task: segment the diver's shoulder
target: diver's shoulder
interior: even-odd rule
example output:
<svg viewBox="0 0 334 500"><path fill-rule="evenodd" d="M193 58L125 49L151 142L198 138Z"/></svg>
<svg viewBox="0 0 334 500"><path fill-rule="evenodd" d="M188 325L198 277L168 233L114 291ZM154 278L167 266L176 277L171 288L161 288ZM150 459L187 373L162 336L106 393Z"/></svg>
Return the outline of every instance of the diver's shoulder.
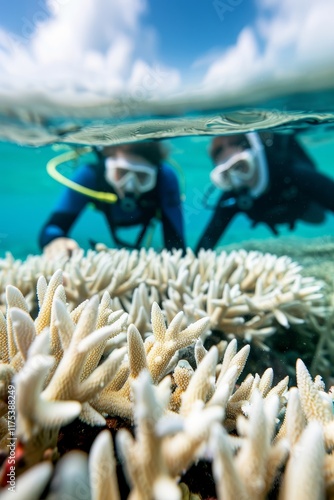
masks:
<svg viewBox="0 0 334 500"><path fill-rule="evenodd" d="M90 163L85 163L81 165L80 165L76 171L75 177L77 182L81 182L87 184L95 184L97 179L98 173L98 172L94 164Z"/></svg>
<svg viewBox="0 0 334 500"><path fill-rule="evenodd" d="M160 171L160 175L165 179L177 179L177 175L173 167L167 163L165 161L162 165L161 163Z"/></svg>

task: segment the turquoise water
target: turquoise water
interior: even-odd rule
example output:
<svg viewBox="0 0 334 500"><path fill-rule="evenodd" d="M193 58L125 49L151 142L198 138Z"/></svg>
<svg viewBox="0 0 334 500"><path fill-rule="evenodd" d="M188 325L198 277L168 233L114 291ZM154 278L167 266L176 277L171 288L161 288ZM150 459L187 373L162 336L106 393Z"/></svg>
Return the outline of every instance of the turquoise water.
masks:
<svg viewBox="0 0 334 500"><path fill-rule="evenodd" d="M0 225L0 258L9 251L17 258L24 258L29 254L38 254L39 250L37 242L39 230L51 211L63 187L47 175L46 166L47 161L63 151L55 151L51 145L36 147L24 146L11 142L2 141L0 145L1 158L0 169L1 178L0 205L1 214ZM181 137L165 140L170 152L170 158L177 163L180 182L185 195L184 211L187 245L193 248L203 230L210 215L210 210L204 209L201 201L204 191L210 185L209 176L211 165L207 152L210 137L195 135L188 137ZM318 129L316 126L301 133L300 138L306 149L318 165L319 170L334 178L334 131ZM88 248L88 238L113 246L102 215L92 209L88 209L81 217L71 234L83 248ZM231 224L220 241L220 245L234 243L256 238L261 239L272 238L271 232L262 224L252 230L249 220L240 215ZM324 224L319 226L306 224L299 222L293 235L310 238L334 234L334 215L328 213ZM157 249L162 247L160 229L157 225L153 235L152 245ZM279 234L284 235L292 234L282 225Z"/></svg>

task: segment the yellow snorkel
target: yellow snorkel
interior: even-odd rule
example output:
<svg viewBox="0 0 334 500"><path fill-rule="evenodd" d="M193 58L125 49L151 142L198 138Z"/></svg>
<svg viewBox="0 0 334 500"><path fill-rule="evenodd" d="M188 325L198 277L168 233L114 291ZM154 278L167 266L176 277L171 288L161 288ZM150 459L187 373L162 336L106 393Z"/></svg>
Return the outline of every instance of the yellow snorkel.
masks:
<svg viewBox="0 0 334 500"><path fill-rule="evenodd" d="M94 190L81 185L68 178L57 170L58 166L64 163L72 162L76 160L81 156L89 153L94 152L94 148L89 146L83 146L85 147L76 148L56 156L48 161L46 165L47 173L55 180L65 186L75 191L99 201L109 203L116 203L118 200L118 196L114 193ZM181 183L181 200L185 201L185 177L182 169L178 163L174 160L168 158L167 163L169 164L178 172ZM150 230L147 239L146 246L150 246L152 242L154 230L156 225L156 220L150 222ZM52 148L56 150L63 149L65 145L55 144ZM157 218L161 218L161 215L157 214Z"/></svg>
<svg viewBox="0 0 334 500"><path fill-rule="evenodd" d="M62 164L70 161L77 160L82 155L87 154L93 151L93 147L87 146L68 151L57 156L48 161L46 167L47 172L54 180L75 191L100 201L110 203L116 203L118 199L117 195L114 193L98 191L85 187L69 179L58 171L57 167ZM174 160L168 159L167 163L169 163L178 172L181 183L181 200L185 201L185 177L182 169L178 163Z"/></svg>
<svg viewBox="0 0 334 500"><path fill-rule="evenodd" d="M103 202L112 203L117 202L118 198L116 194L107 192L97 191L83 186L69 179L59 172L57 168L60 164L74 160L76 160L80 156L84 154L88 153L92 151L92 147L84 147L79 149L78 149L64 153L49 160L46 166L46 170L51 177L57 181L73 190L85 195Z"/></svg>

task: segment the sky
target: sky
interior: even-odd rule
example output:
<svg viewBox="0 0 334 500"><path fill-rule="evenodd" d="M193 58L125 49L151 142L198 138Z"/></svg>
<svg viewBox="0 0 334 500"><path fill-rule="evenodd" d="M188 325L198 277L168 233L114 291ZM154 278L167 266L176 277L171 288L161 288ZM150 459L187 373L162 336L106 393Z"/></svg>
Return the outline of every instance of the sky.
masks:
<svg viewBox="0 0 334 500"><path fill-rule="evenodd" d="M165 93L175 93L199 89L212 90L223 89L237 89L269 78L279 80L305 74L305 79L320 68L333 67L334 57L333 0L188 0L45 0L17 0L3 5L0 20L0 90L9 89L29 91L40 90L53 92L74 90L100 94L115 95L132 93L135 98L146 98Z"/></svg>

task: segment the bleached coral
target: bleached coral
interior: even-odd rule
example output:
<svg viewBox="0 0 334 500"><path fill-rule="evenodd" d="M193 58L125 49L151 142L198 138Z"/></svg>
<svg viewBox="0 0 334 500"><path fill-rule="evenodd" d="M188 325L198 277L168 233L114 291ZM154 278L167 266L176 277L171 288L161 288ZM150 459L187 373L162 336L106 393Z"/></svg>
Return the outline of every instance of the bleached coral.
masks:
<svg viewBox="0 0 334 500"><path fill-rule="evenodd" d="M6 389L12 378L17 388L17 402L19 410L17 421L18 436L25 444L32 462L39 460L46 449L55 447L59 428L79 416L84 421L92 425L103 425L105 421L103 414L126 416L132 418L130 384L147 365L156 383L161 378L176 352L192 343L204 332L208 325L208 318L201 319L181 331L182 313L166 328L162 312L157 304L152 305L152 327L154 336L149 339L146 353L141 335L133 324L128 327L128 359L123 361L126 348L118 348L105 353L108 341L124 331L127 314L122 311L112 312L109 294L105 292L100 303L96 294L82 306L70 313L67 309L61 274L58 270L47 285L40 277L38 289L40 310L35 322L30 318L23 295L12 286L7 286L8 294L6 332L6 348L1 363L3 416L5 412ZM35 456L35 447L39 448L39 454Z"/></svg>
<svg viewBox="0 0 334 500"><path fill-rule="evenodd" d="M105 419L91 407L89 402L114 376L125 354L125 347L113 352L100 363L107 339L119 334L124 326L125 312L115 313L105 307L106 297L100 302L96 295L83 306L75 324L65 305L66 297L61 283L62 277L61 272L55 272L48 285L43 283L38 288L40 310L35 322L29 316L24 298L16 288L7 286L7 309L6 336L0 368L1 380L2 414L5 415L7 386L12 383L16 385L17 425L17 437L25 444L27 465L40 460L46 448L55 448L60 427L78 417L92 424L102 425Z"/></svg>
<svg viewBox="0 0 334 500"><path fill-rule="evenodd" d="M146 369L133 381L134 399L135 429L133 437L127 430L118 431L116 435L117 447L130 484L130 498L136 500L171 498L181 499L180 473L200 458L205 459L210 458L213 462L213 476L215 480L218 499L240 498L246 500L266 498L276 488L276 497L287 499L291 498L324 499L332 486L330 471L331 450L326 451L324 441L324 430L320 420L305 420L305 425L294 445L288 437L277 439L277 420L280 414L280 404L278 395L263 396L258 388L254 389L244 416L240 415L237 420L238 437L228 435L224 425L224 408L229 397L225 398L225 404L203 405L196 402L187 416L177 417L168 411L171 389L169 377L165 378L155 387ZM119 491L115 464L116 460L109 431L105 429L95 440L89 456L89 474L92 497L101 500L106 497L117 500L124 498ZM49 498L60 493L65 496L74 488L67 478L66 470L76 468L76 477L85 482L86 461L74 451L60 460L57 469L63 480L51 481ZM299 395L299 388L294 388L285 395L292 401L292 394ZM19 488L28 478L27 473L18 478ZM38 484L37 469L31 468L31 475ZM40 480L44 486L51 473L48 468L48 475ZM320 387L310 397L316 400ZM293 413L286 419L295 417ZM269 379L267 374L262 380Z"/></svg>
<svg viewBox="0 0 334 500"><path fill-rule="evenodd" d="M142 307L150 305L150 316L144 316L146 334L142 334L123 310L114 311L115 301L105 289L100 297L96 294L74 308L67 303L66 284L62 272L56 271L49 281L41 276L38 281L39 312L34 320L30 315L28 305L21 293L11 284L7 289L7 308L0 324L1 337L5 340L0 367L0 396L1 424L6 416L6 387L15 383L16 391L18 443L28 467L50 456L49 448L56 449L59 428L77 417L93 426L104 424L107 417L128 417L131 430L116 431L116 448L123 458L123 465L130 483L130 499L181 498L182 493L179 485L182 475L200 460L212 461L214 478L219 498L265 498L274 489L280 489L279 476L283 479L281 493L283 499L296 495L295 474L305 477L316 461L320 480L308 483L313 494L320 498L333 489L333 433L332 394L327 392L319 376L313 380L302 361L297 361L297 388L288 389L288 378L274 384L274 372L270 367L261 376L249 374L237 385L248 358L250 346L245 344L238 352L236 339L213 346L207 350L200 339L205 338L212 321L211 316L190 316L181 310L172 317L172 308L162 309L157 302L150 303L141 284ZM105 493L104 484L113 490L115 500L122 497L118 494L114 452L108 431L103 431L92 448L89 461L90 485L94 498L102 499ZM187 285L188 270L195 275L201 267L205 277L210 274L211 264L198 260L194 269L183 269L179 281L176 269L183 257L176 253L172 265L164 255L165 275L173 275L179 294ZM103 474L96 480L99 460L108 460L107 479ZM18 486L32 480L34 468L18 477ZM57 495L60 485L51 480L49 495ZM185 346L193 352L192 367L186 357ZM79 469L88 468L87 460L78 459ZM312 445L309 458L298 452ZM49 468L43 476L43 486L49 480ZM6 429L2 424L0 430L4 444ZM121 335L123 347L112 341ZM3 480L7 465L5 461L0 474ZM234 264L232 257L229 262L229 277ZM317 436L317 446L313 446L312 432ZM201 292L209 294L210 284ZM309 296L316 294L316 302L318 292L312 289ZM64 468L60 468L58 474L65 474ZM311 299L306 308L312 308Z"/></svg>
<svg viewBox="0 0 334 500"><path fill-rule="evenodd" d="M70 309L96 294L102 296L104 292L110 293L114 310L122 308L129 314L128 324L134 323L144 338L150 334L150 310L153 302L159 302L169 323L180 310L184 310L183 327L203 317L209 316L211 329L223 332L231 338L235 337L252 341L263 347L267 337L275 332L278 325L288 328L310 320L315 317L323 317L326 311L323 303L322 284L313 278L301 276L301 267L286 256L279 257L254 251L248 252L243 250L217 253L201 250L197 258L189 248L184 257L180 251L156 253L153 249L136 251L108 249L104 247L100 252L89 250L86 255L80 250L67 260L49 261L43 256L30 256L24 263L15 261L9 256L0 262L0 290L9 284L20 287L24 296L28 296L31 311L32 289L40 276L45 275L49 280L58 268L63 268L64 286ZM20 271L14 274L13 269Z"/></svg>

